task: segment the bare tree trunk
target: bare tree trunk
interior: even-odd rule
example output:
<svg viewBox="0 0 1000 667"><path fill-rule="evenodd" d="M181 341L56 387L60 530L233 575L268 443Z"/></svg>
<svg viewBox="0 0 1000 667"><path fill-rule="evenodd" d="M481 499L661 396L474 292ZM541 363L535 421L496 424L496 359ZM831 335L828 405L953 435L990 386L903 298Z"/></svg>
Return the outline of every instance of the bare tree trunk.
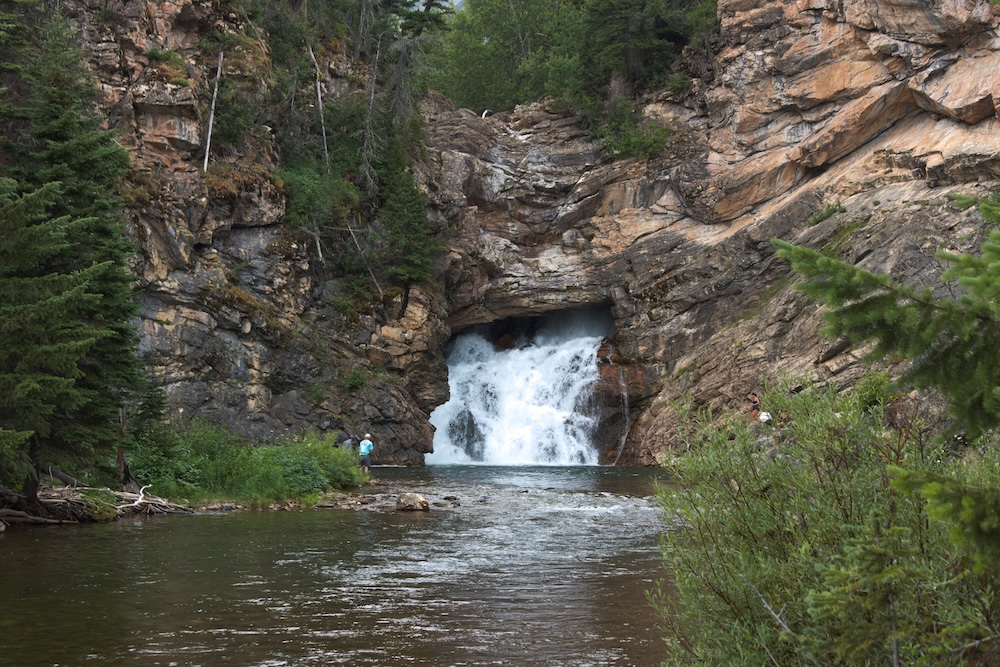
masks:
<svg viewBox="0 0 1000 667"><path fill-rule="evenodd" d="M37 505L39 501L38 497L38 493L40 485L40 478L37 467L37 463L41 452L41 445L34 436L29 440L28 455L31 466L26 475L22 490L22 494L30 505Z"/></svg>
<svg viewBox="0 0 1000 667"><path fill-rule="evenodd" d="M375 60L373 64L368 106L364 122L364 134L361 169L368 194L374 194L377 190L377 179L373 165L373 156L377 149L377 138L374 131L374 120L376 84L376 80L380 57L382 36L380 35L377 43Z"/></svg>
<svg viewBox="0 0 1000 667"><path fill-rule="evenodd" d="M210 113L203 167L203 172L207 171L214 120L216 102L223 61L223 51L219 52L217 71L212 99Z"/></svg>
<svg viewBox="0 0 1000 667"><path fill-rule="evenodd" d="M328 143L325 125L323 101L321 87L321 71L313 51L311 45L307 45L308 51L314 65L316 76L316 94L323 141L324 155L324 162L326 173L329 174L330 169Z"/></svg>
<svg viewBox="0 0 1000 667"><path fill-rule="evenodd" d="M368 46L368 33L375 22L375 11L372 0L363 0L360 4L360 11L358 23L358 30L355 39L354 60L360 59L361 51Z"/></svg>
<svg viewBox="0 0 1000 667"><path fill-rule="evenodd" d="M355 233L355 230L349 224L348 229L349 230L361 257L375 285L379 292L380 297L384 297L384 293L377 280L373 271L366 258Z"/></svg>

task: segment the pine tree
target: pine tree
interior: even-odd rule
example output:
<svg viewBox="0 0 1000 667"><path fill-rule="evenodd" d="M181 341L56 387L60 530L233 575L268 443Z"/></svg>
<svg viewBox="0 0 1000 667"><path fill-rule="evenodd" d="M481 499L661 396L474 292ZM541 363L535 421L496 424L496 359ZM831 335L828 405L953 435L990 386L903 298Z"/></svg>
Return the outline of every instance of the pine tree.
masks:
<svg viewBox="0 0 1000 667"><path fill-rule="evenodd" d="M83 62L64 23L36 3L5 2L0 10L11 22L19 21L20 30L10 30L0 68L7 73L11 92L3 117L8 121L3 141L8 164L7 174L17 180L16 193L7 184L8 199L18 194L31 201L44 201L44 208L34 207L31 215L7 221L30 236L34 227L57 219L61 241L43 246L30 277L51 276L54 285L45 297L52 307L40 309L24 323L32 329L18 333L16 321L9 324L8 336L22 336L17 345L37 350L26 359L50 353L45 331L61 345L50 367L39 361L35 372L53 372L52 382L38 382L30 414L41 420L18 431L31 430L26 457L33 466L110 451L119 438L120 411L141 378L136 331L130 321L138 313L127 264L132 251L124 232L117 189L129 166L128 152L117 144L113 133L100 128L101 119L92 110L96 89L79 63ZM23 277L24 265L12 264L5 275L10 281ZM71 289L73 302L57 308L58 296ZM11 308L24 307L9 293L0 305ZM0 373L14 373L17 359L8 358ZM24 487L30 497L37 479L31 473ZM11 229L11 249L17 229Z"/></svg>
<svg viewBox="0 0 1000 667"><path fill-rule="evenodd" d="M426 199L415 183L413 176L407 169L407 157L398 138L392 142L385 162L380 170L381 196L379 215L384 231L385 248L382 253L381 262L387 275L398 282L407 284L426 280L430 277L434 254L441 249L441 244L429 228L426 212Z"/></svg>
<svg viewBox="0 0 1000 667"><path fill-rule="evenodd" d="M958 428L965 429L971 440L1000 424L1000 299L1000 232L992 232L980 256L939 252L937 257L953 265L941 278L945 281L955 279L965 293L957 299L937 299L930 288L919 289L896 283L886 276L872 273L806 248L775 240L779 256L789 260L793 269L807 279L799 289L830 307L822 333L833 338L846 336L857 344L875 343L868 358L879 359L897 355L914 360L904 378L919 388L935 387L947 397Z"/></svg>
<svg viewBox="0 0 1000 667"><path fill-rule="evenodd" d="M92 289L102 266L96 266L70 273L51 272L48 267L51 261L72 247L68 239L81 222L50 216L46 211L59 194L55 183L23 196L16 194L16 182L4 178L0 183L0 470L3 481L11 481L11 475L32 474L43 453L43 446L58 435L63 420L87 404L87 399L76 386L83 373L81 362L101 338L111 335L110 330L93 328L79 318L101 297Z"/></svg>
<svg viewBox="0 0 1000 667"><path fill-rule="evenodd" d="M942 275L942 281L955 281L962 292L957 298L936 298L930 288L917 289L894 282L888 276L875 274L808 249L774 239L780 257L790 260L793 269L808 280L796 287L830 307L823 333L831 337L847 337L857 344L874 343L870 359L881 359L894 354L913 361L902 379L919 388L935 388L943 394L955 419L954 430L964 430L966 438L973 442L1000 425L1000 231L993 231L978 255L937 252L938 258L952 266ZM896 469L895 486L901 490L921 494L929 503L934 517L953 523L955 543L971 547L979 561L994 563L1000 554L1000 489L975 487L962 480Z"/></svg>

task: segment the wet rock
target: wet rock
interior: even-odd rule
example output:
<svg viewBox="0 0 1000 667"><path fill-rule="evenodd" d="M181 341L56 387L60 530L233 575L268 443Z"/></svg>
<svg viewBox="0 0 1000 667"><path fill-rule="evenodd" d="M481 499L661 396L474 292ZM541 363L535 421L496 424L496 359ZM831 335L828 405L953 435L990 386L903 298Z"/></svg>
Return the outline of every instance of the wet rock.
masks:
<svg viewBox="0 0 1000 667"><path fill-rule="evenodd" d="M397 511L428 511L430 507L426 498L419 494L411 492L407 492L399 495L396 504Z"/></svg>

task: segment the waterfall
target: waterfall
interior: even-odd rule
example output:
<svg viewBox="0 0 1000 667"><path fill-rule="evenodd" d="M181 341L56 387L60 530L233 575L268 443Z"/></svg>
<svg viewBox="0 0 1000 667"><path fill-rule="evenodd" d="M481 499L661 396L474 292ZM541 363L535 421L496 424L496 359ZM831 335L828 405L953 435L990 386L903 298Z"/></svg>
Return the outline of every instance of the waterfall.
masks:
<svg viewBox="0 0 1000 667"><path fill-rule="evenodd" d="M596 465L599 453L592 440L597 420L585 413L599 376L597 353L603 338L613 332L610 314L605 311L577 311L532 323L533 335L520 330L516 338L508 337L509 349L497 349L488 339L488 332L482 327L457 336L446 354L449 370L450 400L431 413L430 422L435 427L434 452L425 458L427 464L476 463L500 465Z"/></svg>

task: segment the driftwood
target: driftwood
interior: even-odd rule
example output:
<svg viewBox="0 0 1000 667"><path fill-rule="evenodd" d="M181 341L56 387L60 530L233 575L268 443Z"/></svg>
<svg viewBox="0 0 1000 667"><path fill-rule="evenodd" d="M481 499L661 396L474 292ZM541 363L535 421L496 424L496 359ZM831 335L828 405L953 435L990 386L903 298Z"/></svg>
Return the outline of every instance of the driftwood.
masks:
<svg viewBox="0 0 1000 667"><path fill-rule="evenodd" d="M159 497L146 495L145 491L149 485L140 488L139 493L121 492L114 492L118 500L131 501L115 506L119 516L129 514L140 514L193 513L193 508L176 504Z"/></svg>
<svg viewBox="0 0 1000 667"><path fill-rule="evenodd" d="M37 503L26 503L24 497L9 491L4 491L0 511L0 524L13 523L41 525L72 524L140 514L148 515L178 513L194 513L193 509L147 494L149 486L141 487L138 493L88 487L44 487L40 489ZM107 511L95 510L95 506L105 506ZM107 500L102 500L100 493L89 492L102 492Z"/></svg>
<svg viewBox="0 0 1000 667"><path fill-rule="evenodd" d="M53 519L31 515L22 511L4 508L0 508L0 521L8 523L54 524L75 524L79 522L73 520Z"/></svg>
<svg viewBox="0 0 1000 667"><path fill-rule="evenodd" d="M60 469L53 466L49 466L43 470L49 475L61 481L64 485L74 487L81 486L80 482L74 478L60 470Z"/></svg>

